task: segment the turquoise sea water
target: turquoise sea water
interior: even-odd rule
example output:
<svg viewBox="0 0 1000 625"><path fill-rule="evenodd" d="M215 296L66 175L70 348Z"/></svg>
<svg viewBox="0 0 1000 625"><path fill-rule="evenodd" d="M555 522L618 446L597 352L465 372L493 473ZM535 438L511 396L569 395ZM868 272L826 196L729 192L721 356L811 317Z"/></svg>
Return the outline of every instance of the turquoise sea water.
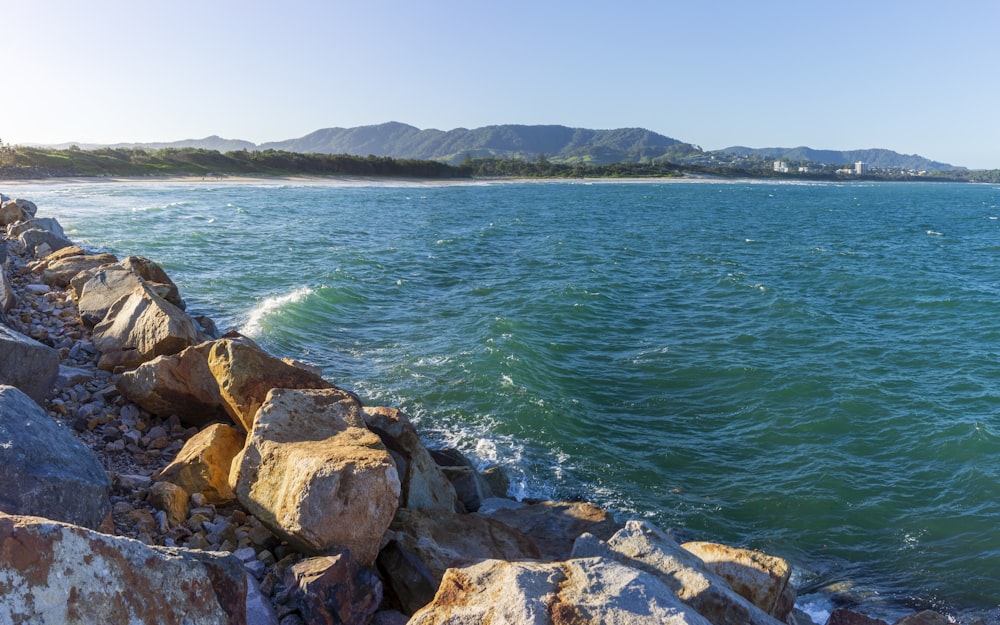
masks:
<svg viewBox="0 0 1000 625"><path fill-rule="evenodd" d="M762 549L792 561L805 605L814 597L857 598L891 613L917 607L995 612L1000 599L1000 187L946 184L780 184L771 182L509 183L434 184L370 182L274 183L57 183L6 187L3 192L36 200L41 216L57 216L71 238L95 249L148 256L164 265L193 309L256 337L273 352L318 364L334 382L357 391L369 403L403 407L433 445L456 445L484 464L499 464L511 474L515 496L578 497L702 538Z"/></svg>

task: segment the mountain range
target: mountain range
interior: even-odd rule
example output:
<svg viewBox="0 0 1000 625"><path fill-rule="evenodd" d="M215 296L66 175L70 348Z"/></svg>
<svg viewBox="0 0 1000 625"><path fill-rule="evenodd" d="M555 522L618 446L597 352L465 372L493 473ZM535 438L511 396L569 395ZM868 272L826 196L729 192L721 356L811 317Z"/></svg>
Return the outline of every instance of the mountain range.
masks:
<svg viewBox="0 0 1000 625"><path fill-rule="evenodd" d="M422 129L396 121L381 124L348 128L320 129L299 138L261 144L212 136L202 139L155 143L100 145L96 144L75 144L82 149L108 148L198 148L223 152L245 150L279 150L288 152L387 156L398 159L436 160L457 164L469 158L503 158L535 161L544 158L553 162L601 165L624 162L696 162L713 155L729 158L740 156L831 164L844 164L863 161L872 166L934 171L960 168L914 155L905 155L883 149L840 151L805 148L751 148L736 146L713 152L705 152L700 147L641 128L598 130L552 125L495 125L472 129L458 128L450 130Z"/></svg>

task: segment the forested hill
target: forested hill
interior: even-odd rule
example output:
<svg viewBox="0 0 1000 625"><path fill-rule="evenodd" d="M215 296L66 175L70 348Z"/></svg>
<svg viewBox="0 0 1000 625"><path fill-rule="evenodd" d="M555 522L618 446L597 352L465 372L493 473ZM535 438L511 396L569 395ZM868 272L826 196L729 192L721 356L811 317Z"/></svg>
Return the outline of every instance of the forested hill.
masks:
<svg viewBox="0 0 1000 625"><path fill-rule="evenodd" d="M318 130L301 138L259 145L260 150L273 149L294 152L388 156L398 158L443 161L456 164L470 158L499 158L532 161L542 158L561 163L601 164L670 161L701 152L695 146L640 128L629 128L610 130L595 130L554 125L498 125L472 129L459 128L447 131L432 129L423 130L397 121L384 124L351 128L331 128Z"/></svg>
<svg viewBox="0 0 1000 625"><path fill-rule="evenodd" d="M786 148L752 148L741 146L733 146L720 151L726 154L750 156L767 159L776 159L817 163L834 165L847 164L861 161L872 167L887 168L921 171L941 171L960 170L964 168L931 160L918 155L908 155L885 149L870 149L841 151L835 150L819 150L806 147Z"/></svg>

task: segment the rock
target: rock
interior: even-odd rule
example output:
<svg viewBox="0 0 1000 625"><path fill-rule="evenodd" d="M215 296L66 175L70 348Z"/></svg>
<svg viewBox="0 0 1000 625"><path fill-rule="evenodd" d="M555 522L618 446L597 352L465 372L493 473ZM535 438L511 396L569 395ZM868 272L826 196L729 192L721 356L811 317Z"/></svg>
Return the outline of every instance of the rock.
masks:
<svg viewBox="0 0 1000 625"><path fill-rule="evenodd" d="M25 200L11 200L9 199L0 204L0 226L6 227L8 225L29 219L34 215L34 212L28 213L24 204L29 201Z"/></svg>
<svg viewBox="0 0 1000 625"><path fill-rule="evenodd" d="M0 593L0 623L196 623L200 625L277 624L277 618L237 559L213 553L149 546L138 541L104 534L40 518L1 515L0 520Z"/></svg>
<svg viewBox="0 0 1000 625"><path fill-rule="evenodd" d="M105 319L93 328L93 345L101 353L118 352L134 349L143 361L151 360L157 356L174 354L198 342L198 334L193 321L187 314L158 296L144 283L137 290L117 301L109 310Z"/></svg>
<svg viewBox="0 0 1000 625"><path fill-rule="evenodd" d="M43 404L58 375L59 369L59 356L57 351L5 326L0 326L0 384L16 386L39 404Z"/></svg>
<svg viewBox="0 0 1000 625"><path fill-rule="evenodd" d="M50 261L47 261L41 269L41 278L44 283L54 287L65 288L69 286L72 278L82 271L98 268L117 262L117 258L111 254L98 254L94 255L76 255Z"/></svg>
<svg viewBox="0 0 1000 625"><path fill-rule="evenodd" d="M102 321L115 303L122 298L135 292L145 285L154 292L166 290L166 294L159 294L163 299L177 307L183 309L176 287L157 264L145 258L134 256L129 256L119 262L93 270L87 270L71 280L70 284L78 295L78 306L81 320L90 327ZM157 285L164 285L162 289L153 288Z"/></svg>
<svg viewBox="0 0 1000 625"><path fill-rule="evenodd" d="M256 416L244 450L234 461L230 483L241 504L277 535L304 553L319 555L333 550L348 549L355 560L365 566L371 565L378 551L381 539L397 508L400 486L395 466L380 439L365 427L360 403L340 389L302 390L275 388L269 392Z"/></svg>
<svg viewBox="0 0 1000 625"><path fill-rule="evenodd" d="M246 437L232 426L216 423L207 427L189 439L173 461L156 475L155 479L170 482L182 488L190 495L201 493L207 502L218 505L228 504L235 500L235 495L228 481L234 458L242 451Z"/></svg>
<svg viewBox="0 0 1000 625"><path fill-rule="evenodd" d="M499 500L491 499L485 502L479 513L500 521L521 531L529 537L539 549L542 559L553 561L567 560L572 552L574 541L585 531L605 541L621 528L610 513L586 502L558 502L546 501L530 504L518 503L503 499L498 501L507 503L502 507L494 508L489 504Z"/></svg>
<svg viewBox="0 0 1000 625"><path fill-rule="evenodd" d="M384 582L385 599L388 604L398 608L407 615L411 615L432 600L441 580L433 575L417 554L402 547L397 540L390 540L380 552L376 561L377 567Z"/></svg>
<svg viewBox="0 0 1000 625"><path fill-rule="evenodd" d="M715 625L781 625L779 621L739 595L721 578L708 571L701 560L681 547L663 531L644 521L631 520L606 543L586 534L578 539L573 551L573 558L600 557L615 558L627 565L638 568L658 577L677 594L680 599Z"/></svg>
<svg viewBox="0 0 1000 625"><path fill-rule="evenodd" d="M401 482L400 507L416 509L442 509L451 512L456 510L457 499L454 488L434 461L406 414L396 409L383 407L364 407L364 418L368 428L377 434L388 449L394 460Z"/></svg>
<svg viewBox="0 0 1000 625"><path fill-rule="evenodd" d="M713 625L682 603L660 579L648 573L608 560L593 558L556 563L488 561L448 571L433 602L413 615L408 625L479 625L485 623L503 623L513 625L602 625L608 623L635 625Z"/></svg>
<svg viewBox="0 0 1000 625"><path fill-rule="evenodd" d="M0 489L0 510L10 514L41 516L91 528L99 528L110 510L110 480L92 451L48 416L44 410L18 389L0 385Z"/></svg>
<svg viewBox="0 0 1000 625"><path fill-rule="evenodd" d="M937 612L930 610L925 610L920 612L903 618L892 625L947 625L952 622L945 616Z"/></svg>
<svg viewBox="0 0 1000 625"><path fill-rule="evenodd" d="M6 272L2 266L2 262L0 262L0 320L2 320L2 316L17 304L17 299L13 290ZM6 249L1 246L0 249Z"/></svg>
<svg viewBox="0 0 1000 625"><path fill-rule="evenodd" d="M167 519L170 526L176 526L182 524L187 518L189 494L181 487L169 482L158 482L151 486L148 493L148 501L151 506L166 513Z"/></svg>
<svg viewBox="0 0 1000 625"><path fill-rule="evenodd" d="M541 556L533 542L520 531L496 520L481 516L453 513L437 510L421 510L399 509L385 538L398 541L400 547L415 554L434 577L435 585L439 582L447 569L460 563L490 559L512 560L537 559Z"/></svg>
<svg viewBox="0 0 1000 625"><path fill-rule="evenodd" d="M434 450L430 452L434 460L441 468L442 472L452 484L460 501L468 512L476 512L483 501L494 496L488 483L469 460L458 450L450 448L439 450Z"/></svg>
<svg viewBox="0 0 1000 625"><path fill-rule="evenodd" d="M313 625L335 625L351 623L368 623L382 602L382 584L371 571L361 568L346 552L337 555L304 559L288 567L284 572L285 600L296 607L306 623Z"/></svg>
<svg viewBox="0 0 1000 625"><path fill-rule="evenodd" d="M494 496L498 498L506 498L510 489L510 482L507 476L499 466L494 465L486 468L480 473L485 480Z"/></svg>
<svg viewBox="0 0 1000 625"><path fill-rule="evenodd" d="M7 231L8 238L17 238L24 232L34 229L38 229L47 231L63 239L67 238L63 229L57 220L53 218L31 218L8 226ZM71 245L70 247L76 247Z"/></svg>
<svg viewBox="0 0 1000 625"><path fill-rule="evenodd" d="M826 622L826 625L888 625L888 623L882 620L873 618L857 612L844 608L838 608L832 612Z"/></svg>
<svg viewBox="0 0 1000 625"><path fill-rule="evenodd" d="M271 389L277 388L294 389L333 389L331 384L316 374L290 365L265 352L250 341L224 338L199 347L205 355L212 374L218 384L224 409L235 422L249 432L253 427L253 419Z"/></svg>
<svg viewBox="0 0 1000 625"><path fill-rule="evenodd" d="M793 608L796 595L794 585L790 584L791 568L786 561L781 558L756 551L707 542L688 542L681 545L682 548L695 555L704 563L707 570L724 579L732 589L764 611L780 620L784 621Z"/></svg>
<svg viewBox="0 0 1000 625"><path fill-rule="evenodd" d="M71 246L72 244L69 240L50 231L38 228L34 228L21 233L18 238L32 255L39 257L43 256L41 250L45 247L49 248L49 253L62 248Z"/></svg>
<svg viewBox="0 0 1000 625"><path fill-rule="evenodd" d="M213 421L227 419L222 407L220 392L203 353L195 347L189 347L174 355L159 356L133 370L123 373L116 383L117 389L126 397L153 414L164 417L176 414L184 424L192 426L202 426Z"/></svg>
<svg viewBox="0 0 1000 625"><path fill-rule="evenodd" d="M83 384L92 380L93 376L92 370L75 367L60 365L58 369L58 373L54 385L57 388L64 388L71 387L78 384Z"/></svg>
<svg viewBox="0 0 1000 625"><path fill-rule="evenodd" d="M393 610L383 610L375 613L369 625L407 625L409 618L408 616L400 612Z"/></svg>

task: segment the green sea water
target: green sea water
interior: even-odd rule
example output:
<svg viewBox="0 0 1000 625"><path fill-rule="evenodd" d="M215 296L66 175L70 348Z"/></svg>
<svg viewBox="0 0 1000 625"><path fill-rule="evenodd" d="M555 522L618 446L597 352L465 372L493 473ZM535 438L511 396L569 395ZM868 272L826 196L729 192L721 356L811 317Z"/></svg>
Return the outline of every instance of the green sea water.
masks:
<svg viewBox="0 0 1000 625"><path fill-rule="evenodd" d="M619 518L643 517L692 537L757 548L792 561L803 606L816 611L858 600L886 616L929 606L958 616L972 610L996 623L1000 592L1000 188L988 185L734 182L465 183L439 184L370 181L230 183L218 182L14 185L3 192L35 200L41 216L57 217L73 239L95 249L146 256L160 262L178 284L190 308L255 337L273 352L318 364L333 382L356 391L370 404L396 405L409 413L432 446L456 445L482 464L504 467L517 497L583 498L615 510Z"/></svg>

